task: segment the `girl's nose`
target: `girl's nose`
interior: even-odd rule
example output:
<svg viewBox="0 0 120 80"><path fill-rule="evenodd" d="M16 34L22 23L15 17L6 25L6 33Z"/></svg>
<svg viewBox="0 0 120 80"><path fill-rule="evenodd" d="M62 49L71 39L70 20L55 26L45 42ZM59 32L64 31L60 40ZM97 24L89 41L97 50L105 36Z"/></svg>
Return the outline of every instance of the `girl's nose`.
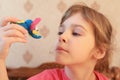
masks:
<svg viewBox="0 0 120 80"><path fill-rule="evenodd" d="M67 37L66 37L62 35L60 35L59 38L59 42L61 42L66 43L67 41Z"/></svg>

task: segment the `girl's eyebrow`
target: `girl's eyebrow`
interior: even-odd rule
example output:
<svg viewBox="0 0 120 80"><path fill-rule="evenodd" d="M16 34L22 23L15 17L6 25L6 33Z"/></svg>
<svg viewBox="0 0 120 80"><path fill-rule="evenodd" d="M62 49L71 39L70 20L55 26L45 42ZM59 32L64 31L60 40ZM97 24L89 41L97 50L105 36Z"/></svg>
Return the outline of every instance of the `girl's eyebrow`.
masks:
<svg viewBox="0 0 120 80"><path fill-rule="evenodd" d="M86 29L84 29L86 28L79 24L72 24L69 26L74 27L79 27L86 31L88 30ZM63 24L61 24L60 27L65 27L65 25Z"/></svg>
<svg viewBox="0 0 120 80"><path fill-rule="evenodd" d="M84 29L86 28L79 24L71 24L72 27L79 27L86 31L88 30L86 29Z"/></svg>

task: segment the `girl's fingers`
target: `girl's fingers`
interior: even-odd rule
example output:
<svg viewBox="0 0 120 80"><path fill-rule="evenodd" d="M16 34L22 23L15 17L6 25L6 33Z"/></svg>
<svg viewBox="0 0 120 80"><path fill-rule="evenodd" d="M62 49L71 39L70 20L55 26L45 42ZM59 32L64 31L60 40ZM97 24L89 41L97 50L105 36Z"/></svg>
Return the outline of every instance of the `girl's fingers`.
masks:
<svg viewBox="0 0 120 80"><path fill-rule="evenodd" d="M3 30L6 31L10 30L15 29L19 31L24 34L28 34L28 31L23 27L17 24L10 24L5 27L2 27Z"/></svg>
<svg viewBox="0 0 120 80"><path fill-rule="evenodd" d="M1 25L1 26L5 26L10 22L16 22L20 20L14 17L5 17L7 18L3 18L1 22L2 22Z"/></svg>
<svg viewBox="0 0 120 80"><path fill-rule="evenodd" d="M26 34L24 34L19 31L15 29L12 29L4 32L4 37L15 37L26 38Z"/></svg>
<svg viewBox="0 0 120 80"><path fill-rule="evenodd" d="M1 30L6 31L10 30L11 29L15 29L19 31L24 34L27 34L27 30L23 27L17 24L7 24L10 23L15 22L20 20L14 17L7 17L5 18L0 22L2 22L1 27L2 25Z"/></svg>

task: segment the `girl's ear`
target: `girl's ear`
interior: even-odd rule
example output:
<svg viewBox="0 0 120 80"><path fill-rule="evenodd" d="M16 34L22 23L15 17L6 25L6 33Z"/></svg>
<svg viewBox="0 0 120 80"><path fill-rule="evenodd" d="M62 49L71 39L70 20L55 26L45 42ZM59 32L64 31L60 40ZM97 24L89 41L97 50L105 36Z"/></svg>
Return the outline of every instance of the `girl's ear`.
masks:
<svg viewBox="0 0 120 80"><path fill-rule="evenodd" d="M105 56L106 52L106 48L104 47L99 47L101 48L96 48L96 50L94 54L93 53L94 58L99 59L103 58Z"/></svg>

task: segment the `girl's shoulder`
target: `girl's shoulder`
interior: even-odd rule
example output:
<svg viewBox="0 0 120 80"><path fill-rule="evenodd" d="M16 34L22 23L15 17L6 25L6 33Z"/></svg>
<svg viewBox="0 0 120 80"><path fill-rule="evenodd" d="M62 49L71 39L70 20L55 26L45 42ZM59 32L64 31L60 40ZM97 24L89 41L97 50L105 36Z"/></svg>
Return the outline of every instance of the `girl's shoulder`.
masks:
<svg viewBox="0 0 120 80"><path fill-rule="evenodd" d="M94 71L95 74L98 79L99 80L109 80L106 76L101 73Z"/></svg>
<svg viewBox="0 0 120 80"><path fill-rule="evenodd" d="M63 69L59 69L57 68L55 69L49 69L45 70L42 72L28 79L29 80L68 80L66 75L65 74Z"/></svg>

